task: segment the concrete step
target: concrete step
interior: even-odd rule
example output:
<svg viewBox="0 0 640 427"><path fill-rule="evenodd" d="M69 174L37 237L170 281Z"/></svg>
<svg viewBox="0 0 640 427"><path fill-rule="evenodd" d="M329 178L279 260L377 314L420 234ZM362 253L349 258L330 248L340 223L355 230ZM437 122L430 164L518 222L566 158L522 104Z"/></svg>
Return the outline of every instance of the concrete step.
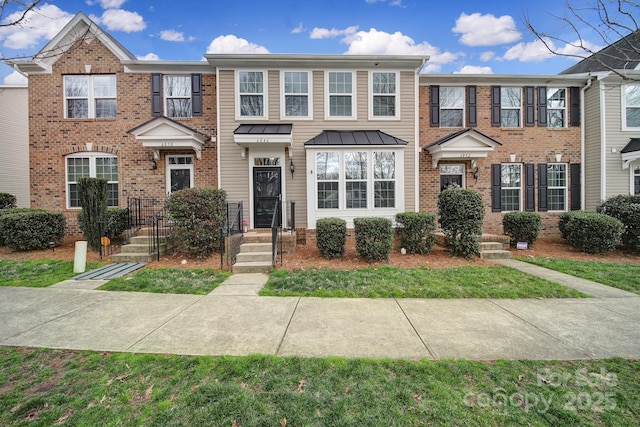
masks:
<svg viewBox="0 0 640 427"><path fill-rule="evenodd" d="M240 252L236 258L237 262L247 262L258 261L271 262L272 258L272 252Z"/></svg>
<svg viewBox="0 0 640 427"><path fill-rule="evenodd" d="M140 263L144 262L145 263L149 262L155 258L155 254L150 254L147 252L142 253L121 253L115 254L110 257L113 262L124 263Z"/></svg>
<svg viewBox="0 0 640 427"><path fill-rule="evenodd" d="M497 242L482 242L480 244L479 243L480 251L499 250L503 250L505 246L501 243Z"/></svg>
<svg viewBox="0 0 640 427"><path fill-rule="evenodd" d="M263 261L254 261L250 262L237 262L233 265L232 270L234 274L241 273L267 273L271 270L272 266L271 260L267 262Z"/></svg>
<svg viewBox="0 0 640 427"><path fill-rule="evenodd" d="M511 256L511 252L506 250L482 250L484 251L480 251L480 258L485 259L509 259L513 256Z"/></svg>
<svg viewBox="0 0 640 427"><path fill-rule="evenodd" d="M135 236L130 238L129 242L130 244L143 245L148 245L150 240L150 238L146 235L138 235L140 236ZM166 241L166 237L162 235L158 237L161 242L162 242Z"/></svg>
<svg viewBox="0 0 640 427"><path fill-rule="evenodd" d="M128 244L121 247L121 253L143 253L149 251L149 244ZM160 243L160 253L163 254L167 252L167 242L163 243Z"/></svg>
<svg viewBox="0 0 640 427"><path fill-rule="evenodd" d="M246 243L243 239L243 243L240 246L240 253L255 252L267 252L271 253L272 249L272 243Z"/></svg>

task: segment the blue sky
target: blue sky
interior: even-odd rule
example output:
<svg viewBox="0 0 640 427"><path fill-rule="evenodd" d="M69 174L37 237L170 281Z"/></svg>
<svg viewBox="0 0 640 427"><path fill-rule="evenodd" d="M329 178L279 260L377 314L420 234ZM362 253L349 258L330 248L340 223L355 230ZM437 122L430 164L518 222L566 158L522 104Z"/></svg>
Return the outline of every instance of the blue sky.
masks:
<svg viewBox="0 0 640 427"><path fill-rule="evenodd" d="M552 57L525 25L524 18L526 14L538 29L573 41L577 37L557 17L565 13L564 3L557 0L452 0L446 1L406 0L183 0L178 2L171 0L144 1L138 0L45 0L22 26L0 28L0 58L12 58L33 55L45 44L80 10L88 15L137 57L143 59L180 60L200 60L205 52L255 52L341 54L413 54L431 56L425 71L431 73L555 74L575 63L572 59ZM20 82L21 78L3 63L0 67L0 82L11 84ZM593 41L588 40L589 33L584 30L584 41L595 46L603 42L592 35ZM11 11L5 10L3 15L6 19ZM568 48L556 43L558 50Z"/></svg>

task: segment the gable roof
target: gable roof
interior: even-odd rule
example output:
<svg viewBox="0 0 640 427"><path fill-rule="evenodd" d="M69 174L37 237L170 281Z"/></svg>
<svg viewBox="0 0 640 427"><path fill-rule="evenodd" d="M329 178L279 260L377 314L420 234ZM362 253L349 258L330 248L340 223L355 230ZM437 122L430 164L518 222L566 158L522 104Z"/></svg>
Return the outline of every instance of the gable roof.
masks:
<svg viewBox="0 0 640 427"><path fill-rule="evenodd" d="M503 145L496 140L472 128L468 128L450 134L438 139L430 144L423 146L420 150L429 152L432 157L432 168L436 168L440 160L453 160L457 161L464 160L471 160L474 168L478 159L486 158L490 152L493 152L495 148Z"/></svg>
<svg viewBox="0 0 640 427"><path fill-rule="evenodd" d="M95 38L102 42L120 61L131 60L136 60L135 56L110 35L101 29L101 28L82 12L78 12L63 28L59 33L55 36L34 56L32 60L8 61L11 66L23 74L47 74L51 72L51 68L54 63L80 39L84 39L87 43L91 43Z"/></svg>
<svg viewBox="0 0 640 427"><path fill-rule="evenodd" d="M640 30L636 30L597 52L561 72L560 74L576 74L592 72L615 70L632 70L640 68Z"/></svg>

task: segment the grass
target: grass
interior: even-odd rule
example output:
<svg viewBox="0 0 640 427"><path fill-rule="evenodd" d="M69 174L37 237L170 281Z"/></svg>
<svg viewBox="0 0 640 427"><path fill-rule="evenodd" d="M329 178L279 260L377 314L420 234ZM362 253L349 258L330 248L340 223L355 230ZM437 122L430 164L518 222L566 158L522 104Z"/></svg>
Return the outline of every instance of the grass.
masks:
<svg viewBox="0 0 640 427"><path fill-rule="evenodd" d="M47 260L27 260L23 261L5 260L0 259L0 286L46 287L73 277L78 274L73 272L73 261ZM89 262L85 265L87 270L98 268L102 264L98 262Z"/></svg>
<svg viewBox="0 0 640 427"><path fill-rule="evenodd" d="M617 359L590 361L500 361L489 363L466 361L327 359L263 356L237 357L199 357L141 354L117 354L0 347L0 425L151 425L286 426L477 425L481 426L512 425L635 426L640 424L640 410L637 393L640 388L640 361Z"/></svg>
<svg viewBox="0 0 640 427"><path fill-rule="evenodd" d="M518 259L522 261L537 265L574 276L582 278L638 294L640 294L640 264L628 264L586 261L562 260L543 257L524 257Z"/></svg>
<svg viewBox="0 0 640 427"><path fill-rule="evenodd" d="M284 270L274 270L260 295L277 296L355 297L438 298L553 298L586 297L576 290L506 267L462 267L442 269L381 267L347 271L327 269L298 270L291 272Z"/></svg>
<svg viewBox="0 0 640 427"><path fill-rule="evenodd" d="M203 295L207 294L217 287L220 283L230 276L231 272L209 269L177 269L164 268L160 269L143 269L138 271L131 275L117 278L111 280L99 288L99 290L114 291L130 291L160 293L189 294Z"/></svg>

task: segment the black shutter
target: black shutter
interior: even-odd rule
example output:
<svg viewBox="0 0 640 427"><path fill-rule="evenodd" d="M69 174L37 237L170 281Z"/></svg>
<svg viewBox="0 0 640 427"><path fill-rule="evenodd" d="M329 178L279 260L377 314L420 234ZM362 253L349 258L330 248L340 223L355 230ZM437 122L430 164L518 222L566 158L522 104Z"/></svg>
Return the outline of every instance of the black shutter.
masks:
<svg viewBox="0 0 640 427"><path fill-rule="evenodd" d="M202 74L191 74L192 90L192 116L202 116L203 113L202 108Z"/></svg>
<svg viewBox="0 0 640 427"><path fill-rule="evenodd" d="M491 86L491 126L501 126L501 90L500 86Z"/></svg>
<svg viewBox="0 0 640 427"><path fill-rule="evenodd" d="M570 164L570 177L571 199L571 203L570 210L581 210L581 164Z"/></svg>
<svg viewBox="0 0 640 427"><path fill-rule="evenodd" d="M548 211L547 194L547 164L538 164L538 178L539 182L538 187L538 211Z"/></svg>
<svg viewBox="0 0 640 427"><path fill-rule="evenodd" d="M151 90L152 110L152 114L154 117L163 116L162 90L162 74L157 73L153 73L151 76Z"/></svg>
<svg viewBox="0 0 640 427"><path fill-rule="evenodd" d="M580 126L580 87L570 87L570 120L569 122L570 126Z"/></svg>
<svg viewBox="0 0 640 427"><path fill-rule="evenodd" d="M477 87L471 85L466 87L466 91L467 117L467 127L473 127L477 126Z"/></svg>
<svg viewBox="0 0 640 427"><path fill-rule="evenodd" d="M531 212L535 210L535 164L525 164L525 211Z"/></svg>
<svg viewBox="0 0 640 427"><path fill-rule="evenodd" d="M491 164L491 173L492 189L491 193L492 201L492 212L501 212L501 164Z"/></svg>
<svg viewBox="0 0 640 427"><path fill-rule="evenodd" d="M525 126L535 126L535 88L531 86L524 86L525 102Z"/></svg>
<svg viewBox="0 0 640 427"><path fill-rule="evenodd" d="M547 88L543 86L537 88L538 90L537 108L538 110L538 126L547 126Z"/></svg>
<svg viewBox="0 0 640 427"><path fill-rule="evenodd" d="M440 126L439 109L439 86L433 84L430 88L430 126L435 127Z"/></svg>

